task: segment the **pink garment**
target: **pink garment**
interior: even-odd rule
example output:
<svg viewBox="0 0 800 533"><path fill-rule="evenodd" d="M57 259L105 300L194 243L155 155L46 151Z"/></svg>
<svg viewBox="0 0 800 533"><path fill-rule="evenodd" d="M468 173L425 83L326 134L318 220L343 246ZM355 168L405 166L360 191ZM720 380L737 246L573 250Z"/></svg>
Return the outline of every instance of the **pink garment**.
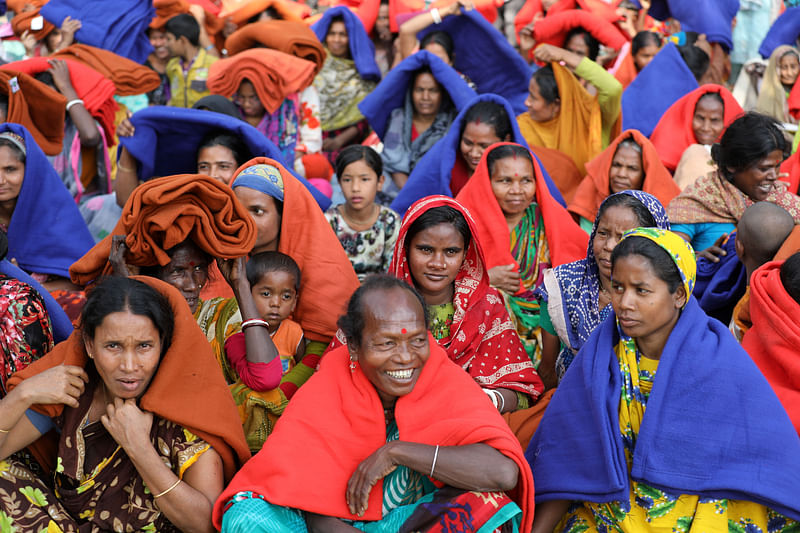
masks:
<svg viewBox="0 0 800 533"><path fill-rule="evenodd" d="M238 374L243 384L254 391L260 392L275 389L280 383L283 373L283 366L280 357L275 357L271 362L249 362L246 357L246 345L244 332L239 332L227 338L225 342L225 352L230 362Z"/></svg>

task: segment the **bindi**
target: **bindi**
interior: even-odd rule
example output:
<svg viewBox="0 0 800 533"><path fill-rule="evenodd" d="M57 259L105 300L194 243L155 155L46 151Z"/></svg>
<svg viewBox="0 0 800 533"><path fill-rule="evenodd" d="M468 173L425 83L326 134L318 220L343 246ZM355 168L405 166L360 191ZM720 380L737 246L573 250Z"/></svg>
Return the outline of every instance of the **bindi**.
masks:
<svg viewBox="0 0 800 533"><path fill-rule="evenodd" d="M406 328L402 328L401 331L402 334L406 334L407 333L407 329Z"/></svg>

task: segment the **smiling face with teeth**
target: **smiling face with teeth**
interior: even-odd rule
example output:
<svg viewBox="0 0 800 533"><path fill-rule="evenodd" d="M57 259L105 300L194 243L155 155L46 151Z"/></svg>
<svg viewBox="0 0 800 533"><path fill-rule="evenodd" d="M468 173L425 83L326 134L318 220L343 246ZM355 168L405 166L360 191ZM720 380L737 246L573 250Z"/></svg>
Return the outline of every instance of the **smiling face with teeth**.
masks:
<svg viewBox="0 0 800 533"><path fill-rule="evenodd" d="M364 324L359 344L349 341L350 353L356 357L363 372L376 389L384 407L389 408L393 406L398 397L406 395L412 391L430 353L427 331L422 306L412 293L401 288L374 290L364 295L362 302Z"/></svg>
<svg viewBox="0 0 800 533"><path fill-rule="evenodd" d="M728 170L733 173L733 184L755 202L764 201L772 190L778 177L780 164L783 162L783 154L781 150L774 150L765 157L757 161L750 166L744 169L736 171L729 169Z"/></svg>

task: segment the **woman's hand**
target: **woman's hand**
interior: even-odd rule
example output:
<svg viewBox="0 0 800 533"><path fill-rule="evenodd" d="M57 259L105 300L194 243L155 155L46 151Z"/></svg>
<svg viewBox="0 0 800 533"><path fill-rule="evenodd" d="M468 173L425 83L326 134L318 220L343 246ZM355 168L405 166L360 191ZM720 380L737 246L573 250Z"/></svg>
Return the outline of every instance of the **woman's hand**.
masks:
<svg viewBox="0 0 800 533"><path fill-rule="evenodd" d="M467 11L474 9L473 2L470 0L457 0L442 10L441 14L443 17L449 15L460 15L462 6Z"/></svg>
<svg viewBox="0 0 800 533"><path fill-rule="evenodd" d="M50 66L48 72L52 75L54 83L60 93L66 96L66 93L70 92L74 93L74 89L71 83L70 75L68 66L65 60L61 59L51 59L47 61Z"/></svg>
<svg viewBox="0 0 800 533"><path fill-rule="evenodd" d="M109 433L120 446L130 455L135 451L147 446L152 446L150 442L150 433L153 421L153 413L141 411L133 399L123 400L115 397L113 404L106 405L106 414L101 416L101 421Z"/></svg>
<svg viewBox="0 0 800 533"><path fill-rule="evenodd" d="M55 52L61 50L73 44L74 40L74 34L83 26L80 20L71 18L70 16L66 16L61 26L62 38Z"/></svg>
<svg viewBox="0 0 800 533"><path fill-rule="evenodd" d="M329 137L323 140L322 150L328 152L334 152L342 148L344 144L343 139L341 134L335 137Z"/></svg>
<svg viewBox="0 0 800 533"><path fill-rule="evenodd" d="M30 30L25 30L20 37L20 41L21 41L26 51L26 56L30 57L34 54L37 41L36 39Z"/></svg>
<svg viewBox="0 0 800 533"><path fill-rule="evenodd" d="M535 25L538 19L538 14L533 21L522 28L519 33L519 39L520 51L523 52L523 57L527 60L529 60L528 55L530 50L531 50L535 47L536 43L534 36Z"/></svg>
<svg viewBox="0 0 800 533"><path fill-rule="evenodd" d="M113 274L118 276L129 277L131 274L125 259L125 253L127 249L125 242L126 235L114 235L112 238L111 249L109 257L109 262L112 267Z"/></svg>
<svg viewBox="0 0 800 533"><path fill-rule="evenodd" d="M727 256L727 252L722 247L728 238L728 234L723 234L717 239L713 245L701 251L697 252L697 258L702 257L714 263L718 263L722 257Z"/></svg>
<svg viewBox="0 0 800 533"><path fill-rule="evenodd" d="M516 269L516 265L513 264L509 265L502 265L489 269L490 285L510 294L515 294L520 288L520 276Z"/></svg>
<svg viewBox="0 0 800 533"><path fill-rule="evenodd" d="M349 480L346 493L346 500L351 513L362 517L367 509L370 493L375 484L396 469L397 465L391 455L391 450L397 445L398 441L393 441L382 446L361 463Z"/></svg>
<svg viewBox="0 0 800 533"><path fill-rule="evenodd" d="M250 286L246 276L246 257L240 257L235 259L217 259L217 264L220 271L227 282L235 292L245 291L250 292Z"/></svg>
<svg viewBox="0 0 800 533"><path fill-rule="evenodd" d="M44 404L63 404L74 408L78 407L78 399L82 394L89 379L87 374L83 368L70 365L58 365L22 381L18 387L29 405Z"/></svg>
<svg viewBox="0 0 800 533"><path fill-rule="evenodd" d="M133 125L130 120L130 112L128 117L123 119L117 127L116 131L117 137L130 137L134 135L135 129Z"/></svg>

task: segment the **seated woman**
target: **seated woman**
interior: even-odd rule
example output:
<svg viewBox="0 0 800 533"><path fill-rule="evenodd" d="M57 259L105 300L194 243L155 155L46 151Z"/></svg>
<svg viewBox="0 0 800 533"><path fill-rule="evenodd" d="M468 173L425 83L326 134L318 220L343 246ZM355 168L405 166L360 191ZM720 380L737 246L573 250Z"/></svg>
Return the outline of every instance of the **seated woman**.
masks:
<svg viewBox="0 0 800 533"><path fill-rule="evenodd" d="M612 251L624 233L638 227L656 227L670 230L666 210L656 197L640 190L626 190L612 194L601 203L592 227L586 258L545 270L542 284L536 294L546 305L541 306L542 324L546 334L557 335L561 343L560 353L556 343L548 344L549 351L543 352L539 372L547 387L552 387L561 380L575 356L594 330L611 312L610 304L612 292L611 269L610 259Z"/></svg>
<svg viewBox="0 0 800 533"><path fill-rule="evenodd" d="M661 39L660 35L651 31L638 31L629 44L624 45L613 65L609 70L622 85L624 90L635 79L644 67L648 65L659 51L661 47Z"/></svg>
<svg viewBox="0 0 800 533"><path fill-rule="evenodd" d="M715 261L720 252L718 248L726 236L735 229L739 219L746 208L757 201L770 201L784 208L794 219L796 223L800 223L800 198L787 191L786 183L778 180L779 166L789 152L789 146L776 120L751 111L735 120L727 129L718 143L713 146L711 155L718 170L701 177L669 203L668 212L673 231L684 237L699 253Z"/></svg>
<svg viewBox="0 0 800 533"><path fill-rule="evenodd" d="M336 6L326 11L320 20L311 27L324 44L327 54L324 65L315 78L314 85L319 92L320 104L320 117L323 139L322 150L333 165L339 151L346 146L360 143L367 136L368 124L356 105L373 89L382 76L374 58L374 46L357 16L345 6Z"/></svg>
<svg viewBox="0 0 800 533"><path fill-rule="evenodd" d="M723 324L705 315L691 294L695 279L695 256L690 246L673 232L654 228L639 228L627 233L612 253L612 313L597 329L579 353L553 399L526 453L536 478L537 506L533 532L612 530L625 532L698 528L706 531L755 530L788 532L797 528L800 511L794 481L800 474L800 442L785 411L766 380ZM749 391L746 402L740 397L743 388ZM720 446L721 438L736 445ZM741 438L742 428L747 428L747 438Z"/></svg>
<svg viewBox="0 0 800 533"><path fill-rule="evenodd" d="M196 170L198 174L206 175L228 185L232 182L233 176L239 167L252 158L250 151L247 146L240 138L225 130L217 130L208 132L201 141L197 150L197 165Z"/></svg>
<svg viewBox="0 0 800 533"><path fill-rule="evenodd" d="M610 195L626 190L640 190L655 196L662 205L666 205L681 192L669 173L662 164L654 147L646 137L636 130L629 130L624 132L611 143L609 147L586 165L587 175L578 187L576 193L567 208L587 233L591 232L596 213L604 200Z"/></svg>
<svg viewBox="0 0 800 533"><path fill-rule="evenodd" d="M541 146L561 151L571 157L580 172L584 172L586 163L608 145L613 136L612 131L620 115L622 86L611 74L588 58L551 45L544 44L535 49L535 57L539 62L550 63L535 72L530 80L528 97L525 103L529 111L516 117L521 131L530 147ZM598 89L598 96L591 96L581 85L576 76L584 79Z"/></svg>
<svg viewBox="0 0 800 533"><path fill-rule="evenodd" d="M587 236L572 219L568 212L549 193L540 164L524 146L501 142L486 149L474 176L455 199L476 216L476 238L485 249L490 284L501 291L516 329L534 366L538 367L541 359L542 343L539 303L533 292L541 285L543 272L547 268L574 261L584 256Z"/></svg>
<svg viewBox="0 0 800 533"><path fill-rule="evenodd" d="M255 531L288 532L321 531L443 531L442 519L460 530L493 531L507 527L529 532L532 520L533 481L521 458L519 444L501 417L474 383L428 335L425 302L414 289L391 276L374 276L352 295L345 315L338 321L349 343L327 354L317 376L295 396L291 407L257 456L240 471L218 500L214 510L214 524L224 532ZM304 457L290 469L280 468L288 455ZM319 398L337 398L333 401L320 402ZM513 490L514 500L505 494ZM317 479L312 485L304 480Z"/></svg>
<svg viewBox="0 0 800 533"><path fill-rule="evenodd" d="M788 112L788 96L800 73L800 53L794 46L784 45L777 47L771 54L761 83L755 110L771 117L782 123L796 124L797 120Z"/></svg>
<svg viewBox="0 0 800 533"><path fill-rule="evenodd" d="M11 379L11 391L0 403L4 431L0 432L0 493L8 496L20 490L36 495L11 506L3 504L4 518L13 528L24 531L95 529L209 530L212 506L226 481L249 456L233 402L216 367L210 348L192 321L181 296L170 286L150 278L133 279L114 277L100 282L90 294L82 315L81 328L52 351ZM52 428L60 432L56 453L43 456L55 469L51 485L7 456L33 443Z"/></svg>

